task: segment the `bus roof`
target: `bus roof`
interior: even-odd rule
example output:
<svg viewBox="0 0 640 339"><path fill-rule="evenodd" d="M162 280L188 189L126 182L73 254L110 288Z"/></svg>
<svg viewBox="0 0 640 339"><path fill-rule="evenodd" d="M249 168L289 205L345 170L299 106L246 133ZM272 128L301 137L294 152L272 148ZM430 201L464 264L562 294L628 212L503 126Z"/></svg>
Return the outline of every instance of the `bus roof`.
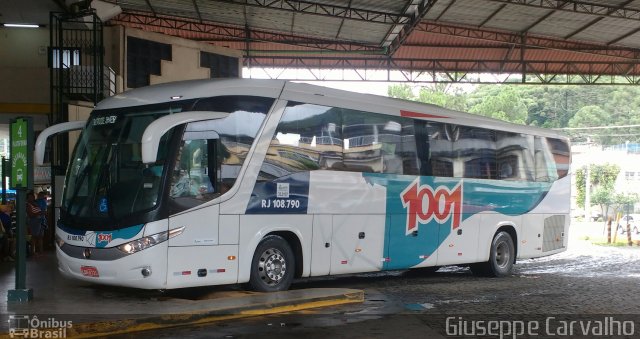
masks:
<svg viewBox="0 0 640 339"><path fill-rule="evenodd" d="M97 104L96 109L108 109L137 106L160 103L169 102L173 100L182 100L200 98L223 95L251 95L276 98L279 96L286 81L281 80L232 79L206 79L204 80L189 80L166 83L132 89L108 98Z"/></svg>
<svg viewBox="0 0 640 339"><path fill-rule="evenodd" d="M530 126L515 124L482 116L448 109L435 105L369 94L358 93L303 83L290 82L282 80L245 79L208 79L180 81L149 86L130 90L106 99L99 103L95 109L109 109L136 106L181 100L224 95L250 95L277 98L321 105L335 106L357 110L430 120L518 133L526 133L565 139L567 138L558 131Z"/></svg>

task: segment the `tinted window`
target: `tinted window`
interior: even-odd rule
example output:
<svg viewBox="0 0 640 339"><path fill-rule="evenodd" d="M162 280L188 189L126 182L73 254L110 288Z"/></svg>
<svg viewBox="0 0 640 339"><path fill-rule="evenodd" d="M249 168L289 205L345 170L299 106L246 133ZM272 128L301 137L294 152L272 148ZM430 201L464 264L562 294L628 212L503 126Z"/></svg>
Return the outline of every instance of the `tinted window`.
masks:
<svg viewBox="0 0 640 339"><path fill-rule="evenodd" d="M161 75L161 61L164 60L172 61L172 45L128 36L127 41L127 87L133 88L146 86L150 84L150 75Z"/></svg>
<svg viewBox="0 0 640 339"><path fill-rule="evenodd" d="M269 180L304 171L323 169L341 169L343 160L342 153L343 142L341 124L341 109L323 106L308 104L289 103L277 128L266 155L258 180Z"/></svg>
<svg viewBox="0 0 640 339"><path fill-rule="evenodd" d="M411 119L309 104L290 103L286 109L269 148L258 180L269 180L298 172L314 170L334 170L402 174L419 174L418 159L416 153L415 130Z"/></svg>
<svg viewBox="0 0 640 339"><path fill-rule="evenodd" d="M350 110L345 110L343 121L344 148L343 149L345 170L353 171L399 174L417 173L417 162L413 124L411 120L390 116Z"/></svg>
<svg viewBox="0 0 640 339"><path fill-rule="evenodd" d="M191 207L225 193L235 184L238 175L273 100L269 98L229 96L231 97L216 97L201 100L194 106L194 110L230 112L230 115L222 119L209 120L190 123L185 128L181 145L176 156L170 184L169 196L183 208Z"/></svg>
<svg viewBox="0 0 640 339"><path fill-rule="evenodd" d="M433 176L490 179L534 181L536 174L536 162L534 158L535 140L533 136L522 134L491 130L481 128L429 122L425 131L429 134L430 162ZM541 151L539 164L546 169L538 169L539 175L547 177L546 167L548 156L544 157ZM542 152L543 147L539 146Z"/></svg>
<svg viewBox="0 0 640 339"><path fill-rule="evenodd" d="M533 155L533 137L528 135L498 131L496 134L497 172L498 179L507 180L520 180L529 181L533 180L534 173L533 170L534 166Z"/></svg>
<svg viewBox="0 0 640 339"><path fill-rule="evenodd" d="M565 177L569 173L570 159L570 148L568 142L564 140L552 138L546 138L555 163L557 174L559 178Z"/></svg>
<svg viewBox="0 0 640 339"><path fill-rule="evenodd" d="M476 127L412 119L340 108L290 102L278 126L262 167L259 180L269 180L299 172L315 170L330 170L483 179L530 181L551 181L563 176L568 172L569 148L565 141Z"/></svg>
<svg viewBox="0 0 640 339"><path fill-rule="evenodd" d="M548 142L548 139L544 137L535 137L534 162L535 160L535 181L550 182L558 179L558 174L555 161Z"/></svg>

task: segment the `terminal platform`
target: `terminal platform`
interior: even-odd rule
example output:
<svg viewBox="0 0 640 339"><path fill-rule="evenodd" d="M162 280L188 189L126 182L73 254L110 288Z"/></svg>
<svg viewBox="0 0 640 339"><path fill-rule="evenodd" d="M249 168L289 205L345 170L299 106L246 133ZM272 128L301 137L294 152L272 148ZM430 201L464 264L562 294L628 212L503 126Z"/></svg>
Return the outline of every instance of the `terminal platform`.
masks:
<svg viewBox="0 0 640 339"><path fill-rule="evenodd" d="M9 338L12 331L17 338L20 332L35 326L46 331L57 331L67 337L92 337L141 331L278 313L321 307L362 302L365 298L362 290L329 288L303 289L272 293L261 293L242 290L240 285L205 287L162 291L112 287L81 282L65 278L58 271L54 251L48 251L39 256L27 258L27 288L33 289L33 300L29 302L7 302L7 291L15 288L15 262L0 262L0 338Z"/></svg>

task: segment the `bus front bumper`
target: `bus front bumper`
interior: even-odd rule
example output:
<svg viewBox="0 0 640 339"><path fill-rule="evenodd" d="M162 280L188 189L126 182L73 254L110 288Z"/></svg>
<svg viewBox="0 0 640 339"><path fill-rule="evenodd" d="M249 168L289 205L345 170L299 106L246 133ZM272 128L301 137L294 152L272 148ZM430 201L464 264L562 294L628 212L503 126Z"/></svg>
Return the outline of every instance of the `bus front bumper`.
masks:
<svg viewBox="0 0 640 339"><path fill-rule="evenodd" d="M133 254L127 255L118 259L112 260L95 260L72 257L56 245L56 253L58 261L58 269L63 275L73 279L100 284L112 285L148 289L162 289L166 288L166 284L167 250L168 242L163 242L154 246Z"/></svg>

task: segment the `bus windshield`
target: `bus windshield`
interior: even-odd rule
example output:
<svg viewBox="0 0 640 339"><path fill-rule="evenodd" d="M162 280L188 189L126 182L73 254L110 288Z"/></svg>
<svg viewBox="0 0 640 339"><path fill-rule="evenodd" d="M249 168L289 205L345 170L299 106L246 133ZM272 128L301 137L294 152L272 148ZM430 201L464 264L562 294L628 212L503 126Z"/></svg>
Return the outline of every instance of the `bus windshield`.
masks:
<svg viewBox="0 0 640 339"><path fill-rule="evenodd" d="M167 147L162 147L170 137L171 133L166 133L160 145L157 162L148 167L141 162L141 149L140 145L143 132L149 124L160 117L173 112L166 110L153 111L129 112L125 114L99 113L92 115L79 141L73 156L68 173L62 207L64 211L78 218L105 218L117 220L134 213L154 208L158 201L160 179L163 172Z"/></svg>
<svg viewBox="0 0 640 339"><path fill-rule="evenodd" d="M98 230L115 229L149 221L159 217L156 210L166 196L177 204L170 208L157 209L163 213L174 212L200 204L222 193L220 186L215 190L204 183L204 179L211 178L210 184L232 184L274 99L252 96L221 96L161 104L105 110L97 110L93 112L76 146L67 171L61 213L61 221L69 227ZM146 128L154 121L166 115L179 113L185 111L215 111L231 113L226 118L185 125L171 129L160 140L156 162L152 164L143 164L141 153L141 139ZM179 188L185 188L184 182L172 180L179 175L186 175L194 191L182 192ZM183 145L173 145L181 139Z"/></svg>

